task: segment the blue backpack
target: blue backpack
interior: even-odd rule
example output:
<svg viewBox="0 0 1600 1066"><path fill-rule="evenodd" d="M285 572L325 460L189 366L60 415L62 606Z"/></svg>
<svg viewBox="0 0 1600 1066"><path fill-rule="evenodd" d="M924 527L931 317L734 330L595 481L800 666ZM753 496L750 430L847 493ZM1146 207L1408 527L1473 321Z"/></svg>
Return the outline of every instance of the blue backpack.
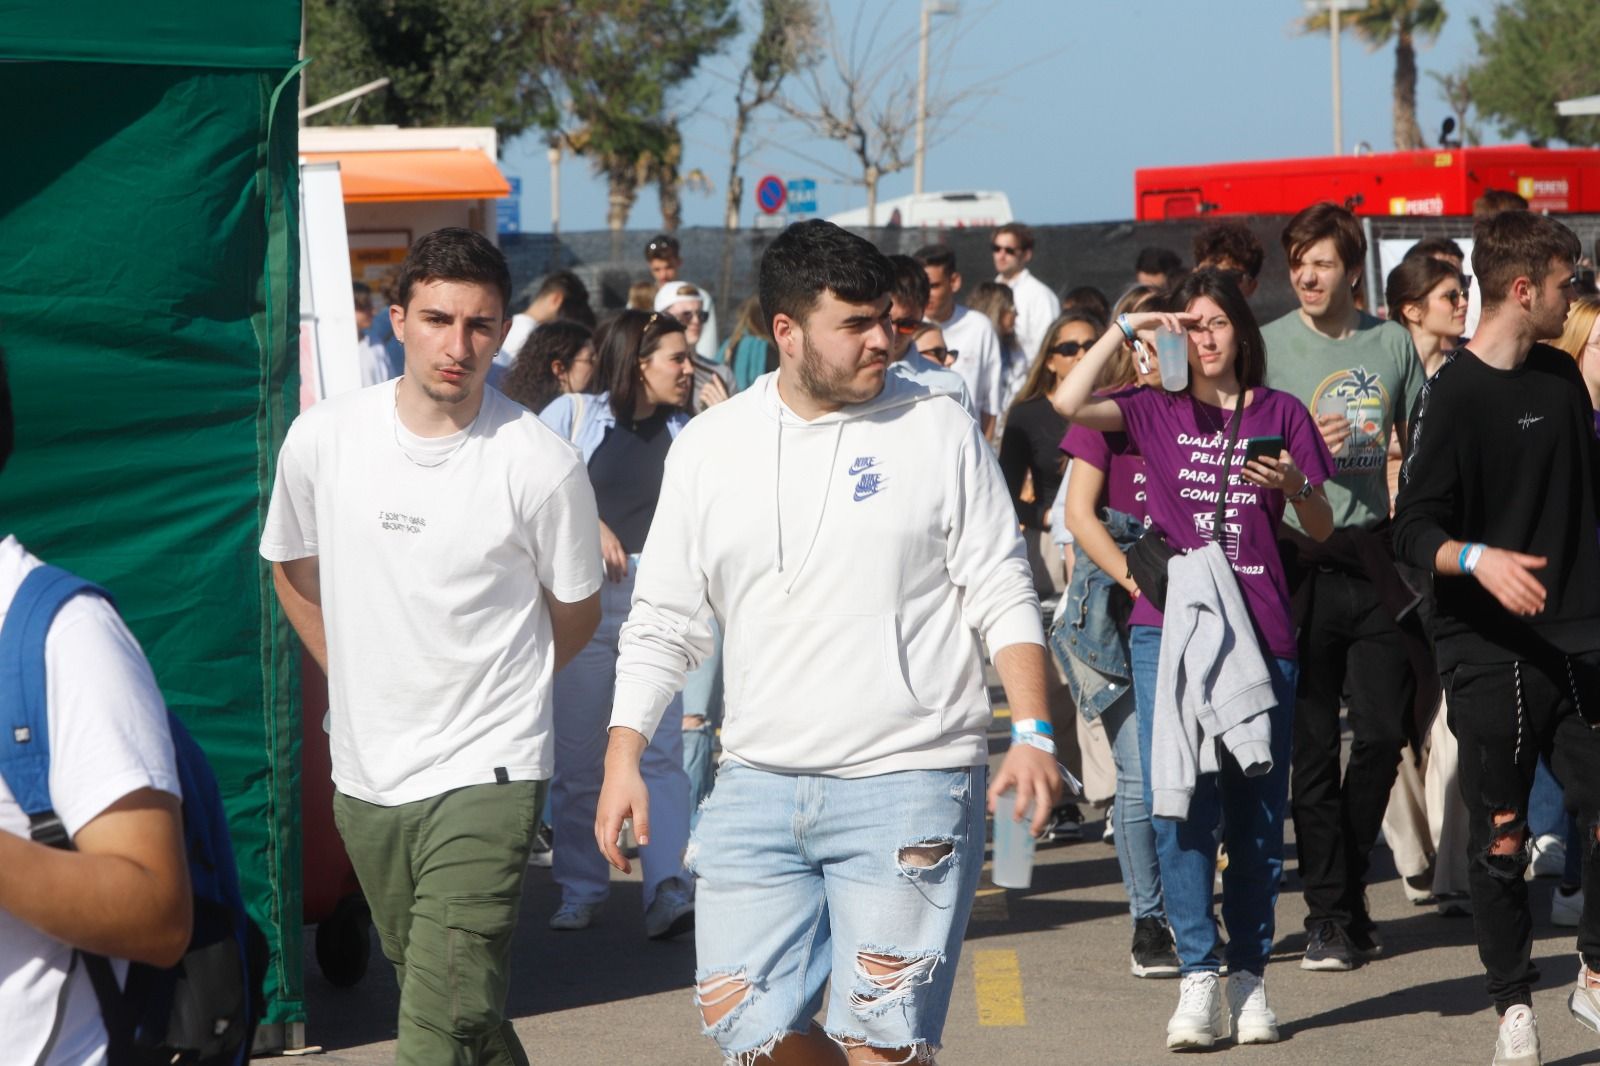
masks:
<svg viewBox="0 0 1600 1066"><path fill-rule="evenodd" d="M166 970L131 962L124 987L118 987L109 959L79 951L99 1003L108 1035L108 1066L143 1066L147 1063L240 1066L249 1058L258 1011L266 941L245 912L221 796L205 755L174 715L168 714L182 798L183 828L194 900L194 928L189 948L178 964ZM49 789L50 745L48 731L45 642L51 623L64 603L80 593L112 600L103 589L59 568L41 565L25 577L0 628L0 774L30 822L30 837L39 843L71 850L72 843L51 804Z"/></svg>

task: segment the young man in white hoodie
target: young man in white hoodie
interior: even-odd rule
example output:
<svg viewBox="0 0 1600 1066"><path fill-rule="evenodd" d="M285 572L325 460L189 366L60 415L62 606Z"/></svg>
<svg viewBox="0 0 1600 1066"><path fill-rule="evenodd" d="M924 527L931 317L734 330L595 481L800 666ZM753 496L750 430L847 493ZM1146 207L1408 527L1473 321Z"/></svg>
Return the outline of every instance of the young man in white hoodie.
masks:
<svg viewBox="0 0 1600 1066"><path fill-rule="evenodd" d="M621 650L596 840L613 864L628 869L614 842L624 816L649 835L648 797L638 771L639 755L685 675L711 650L713 616L725 631L725 759L686 856L697 878L697 998L708 1033L732 1062L767 1054L787 1063L929 1062L940 1037L983 855L988 704L980 639L989 645L1013 710L1014 742L986 795L1016 791L996 816L1019 818L1030 805L1037 834L1061 788L1046 706L1043 632L1029 570L1002 475L973 418L944 390L887 373L893 268L871 244L827 222L791 225L762 257L759 294L781 356L779 370L690 423L671 450ZM824 1027L812 1025L832 977Z"/></svg>

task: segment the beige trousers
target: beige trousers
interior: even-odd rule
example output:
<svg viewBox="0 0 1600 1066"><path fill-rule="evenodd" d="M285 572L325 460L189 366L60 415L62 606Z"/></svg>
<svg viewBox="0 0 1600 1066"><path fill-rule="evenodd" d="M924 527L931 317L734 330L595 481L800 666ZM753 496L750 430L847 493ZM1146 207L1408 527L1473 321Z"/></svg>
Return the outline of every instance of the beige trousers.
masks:
<svg viewBox="0 0 1600 1066"><path fill-rule="evenodd" d="M1398 872L1405 878L1425 874L1431 866L1434 872L1432 890L1435 895L1468 891L1468 841L1467 812L1458 788L1458 744L1447 723L1446 709L1442 701L1425 742L1422 766L1417 766L1409 749L1404 754L1382 825L1384 836L1392 851Z"/></svg>

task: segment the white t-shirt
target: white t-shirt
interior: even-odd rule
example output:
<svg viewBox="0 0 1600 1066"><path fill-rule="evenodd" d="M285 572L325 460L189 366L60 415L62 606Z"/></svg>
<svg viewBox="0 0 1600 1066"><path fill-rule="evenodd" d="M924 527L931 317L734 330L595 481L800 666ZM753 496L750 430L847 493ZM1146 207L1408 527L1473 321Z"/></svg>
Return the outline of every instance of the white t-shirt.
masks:
<svg viewBox="0 0 1600 1066"><path fill-rule="evenodd" d="M998 416L1001 412L1001 352L999 339L987 317L958 304L951 318L939 324L944 335L946 347L958 351L957 358L950 368L962 376L980 413Z"/></svg>
<svg viewBox="0 0 1600 1066"><path fill-rule="evenodd" d="M1060 300L1051 289L1024 268L1014 278L1008 279L998 275L995 280L1011 287L1017 312L1015 331L1018 341L1029 363L1036 357L1050 325L1060 313Z"/></svg>
<svg viewBox="0 0 1600 1066"><path fill-rule="evenodd" d="M142 651L113 608L99 597L80 596L65 604L53 622L46 641L51 801L69 834L74 835L123 796L147 787L180 796L165 705ZM32 1064L39 1060L60 1012L65 1012L47 1064L94 1066L104 1061L106 1036L97 1001L80 961L66 984L73 950L0 909L0 1037L4 1061ZM0 616L8 608L26 573L42 564L12 536L0 541ZM27 838L29 822L4 782L0 780L0 830ZM119 981L125 977L127 962L112 960Z"/></svg>
<svg viewBox="0 0 1600 1066"><path fill-rule="evenodd" d="M283 447L260 550L272 562L317 556L328 654L332 777L341 793L376 805L400 805L473 784L548 778L552 763L551 726L552 630L544 589L563 602L583 601L600 587L601 571L596 504L585 470L575 450L525 409L487 387L479 416L467 430L441 438L416 438L401 426L395 412L395 382L324 400L294 421Z"/></svg>

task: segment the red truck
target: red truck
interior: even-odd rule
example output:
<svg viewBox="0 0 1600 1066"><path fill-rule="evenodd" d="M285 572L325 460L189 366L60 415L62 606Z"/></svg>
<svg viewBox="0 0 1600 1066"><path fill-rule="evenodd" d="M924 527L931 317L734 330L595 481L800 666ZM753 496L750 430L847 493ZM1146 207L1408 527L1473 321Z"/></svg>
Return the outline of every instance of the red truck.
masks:
<svg viewBox="0 0 1600 1066"><path fill-rule="evenodd" d="M1138 169L1135 173L1136 220L1145 221L1239 214L1293 214L1309 203L1326 200L1345 204L1360 216L1470 216L1474 200L1488 189L1515 191L1529 201L1532 210L1556 213L1600 213L1600 150L1494 146Z"/></svg>

